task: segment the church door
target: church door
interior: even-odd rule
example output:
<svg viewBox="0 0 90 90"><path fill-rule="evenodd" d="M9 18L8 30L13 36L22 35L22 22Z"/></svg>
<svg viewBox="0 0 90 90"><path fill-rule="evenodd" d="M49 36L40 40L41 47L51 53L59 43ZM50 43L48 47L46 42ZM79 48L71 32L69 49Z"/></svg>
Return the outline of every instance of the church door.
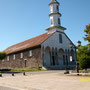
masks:
<svg viewBox="0 0 90 90"><path fill-rule="evenodd" d="M52 56L52 63L54 67L55 65L55 58L56 57Z"/></svg>

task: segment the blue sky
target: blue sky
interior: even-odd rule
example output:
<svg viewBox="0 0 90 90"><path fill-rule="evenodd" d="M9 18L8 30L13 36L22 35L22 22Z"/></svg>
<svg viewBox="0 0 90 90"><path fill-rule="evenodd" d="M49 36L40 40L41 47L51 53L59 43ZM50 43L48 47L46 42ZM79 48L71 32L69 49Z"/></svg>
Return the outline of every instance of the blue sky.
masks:
<svg viewBox="0 0 90 90"><path fill-rule="evenodd" d="M45 29L46 29L50 26L49 17L49 8L48 4L49 4L51 0L0 0L0 51L1 51L7 48L7 47L20 42L28 39L46 32ZM60 6L60 13L62 14L61 21L61 25L67 28L67 31L65 31L66 33L72 41L73 41L75 45L77 41L80 40L82 41L82 45L84 45L88 43L82 39L85 33L84 34L85 25L89 24L90 22L90 0L57 0L59 1L61 5Z"/></svg>

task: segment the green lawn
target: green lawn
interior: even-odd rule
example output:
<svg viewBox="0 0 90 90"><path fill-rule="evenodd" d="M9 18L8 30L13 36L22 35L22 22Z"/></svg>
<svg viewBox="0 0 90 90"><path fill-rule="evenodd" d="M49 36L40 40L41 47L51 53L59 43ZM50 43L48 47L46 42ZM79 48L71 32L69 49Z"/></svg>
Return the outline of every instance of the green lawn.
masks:
<svg viewBox="0 0 90 90"><path fill-rule="evenodd" d="M47 71L41 68L34 68L36 67L30 68L31 67L27 67L25 68L21 68L9 69L0 69L1 74L2 73L9 72L23 72L36 71Z"/></svg>

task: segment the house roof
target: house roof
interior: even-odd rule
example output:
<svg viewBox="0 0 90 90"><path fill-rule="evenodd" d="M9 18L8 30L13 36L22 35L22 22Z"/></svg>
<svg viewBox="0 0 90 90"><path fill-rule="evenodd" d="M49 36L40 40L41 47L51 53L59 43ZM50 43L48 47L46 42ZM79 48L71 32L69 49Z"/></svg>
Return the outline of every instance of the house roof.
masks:
<svg viewBox="0 0 90 90"><path fill-rule="evenodd" d="M61 26L51 26L53 27L48 27L50 28L46 29L46 31L50 31L52 29L57 28L62 30L66 30L67 29Z"/></svg>
<svg viewBox="0 0 90 90"><path fill-rule="evenodd" d="M25 41L19 43L9 47L4 51L8 54L9 54L21 51L26 49L40 45L54 33L45 33L41 35L40 35Z"/></svg>

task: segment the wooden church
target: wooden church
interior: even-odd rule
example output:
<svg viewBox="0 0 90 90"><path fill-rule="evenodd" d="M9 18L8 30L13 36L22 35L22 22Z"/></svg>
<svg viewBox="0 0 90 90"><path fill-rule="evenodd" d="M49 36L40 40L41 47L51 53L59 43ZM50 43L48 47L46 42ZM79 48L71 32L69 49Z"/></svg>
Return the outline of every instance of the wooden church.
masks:
<svg viewBox="0 0 90 90"><path fill-rule="evenodd" d="M0 63L0 67L6 68L10 68L25 67L40 67L50 69L65 69L66 67L73 68L76 66L76 51L74 45L72 42L65 33L66 28L62 27L60 21L61 13L59 11L59 5L60 5L58 1L56 0L52 0L49 5L50 7L50 15L49 13L50 20L50 27L46 29L47 32L43 34L30 39L19 43L9 47L4 51L7 53L7 57ZM73 46L74 47L70 48L70 44L72 44Z"/></svg>

